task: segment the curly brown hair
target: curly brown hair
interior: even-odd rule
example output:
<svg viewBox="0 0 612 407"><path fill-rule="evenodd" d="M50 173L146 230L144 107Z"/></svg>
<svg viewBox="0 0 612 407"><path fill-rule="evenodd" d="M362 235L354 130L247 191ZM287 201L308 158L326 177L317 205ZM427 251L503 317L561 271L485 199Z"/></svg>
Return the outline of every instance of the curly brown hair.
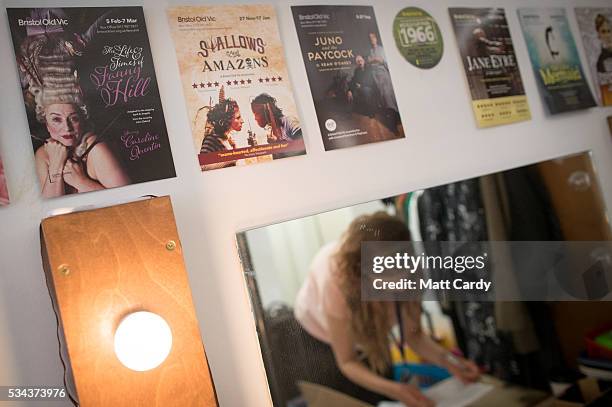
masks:
<svg viewBox="0 0 612 407"><path fill-rule="evenodd" d="M367 241L410 241L410 234L403 222L385 212L381 211L373 214L359 216L352 221L342 238L338 249L333 259L334 263L334 269L340 282L343 293L351 314L351 328L353 336L364 352L370 367L379 373L385 372L390 365L389 342L389 332L396 320L395 315L390 311L389 302L375 301L362 301L361 294L361 243ZM419 305L418 303L403 303L402 307Z"/></svg>
<svg viewBox="0 0 612 407"><path fill-rule="evenodd" d="M277 101L274 97L266 93L262 93L254 98L251 102L251 107L253 111L258 110L261 114L265 116L267 122L270 123L272 119L269 117L268 108L269 107L273 117L277 123L279 122L284 115L282 109L276 105Z"/></svg>
<svg viewBox="0 0 612 407"><path fill-rule="evenodd" d="M207 115L207 121L213 125L214 133L218 136L224 136L230 128L235 113L239 108L238 103L234 100L229 98L220 102L210 109Z"/></svg>

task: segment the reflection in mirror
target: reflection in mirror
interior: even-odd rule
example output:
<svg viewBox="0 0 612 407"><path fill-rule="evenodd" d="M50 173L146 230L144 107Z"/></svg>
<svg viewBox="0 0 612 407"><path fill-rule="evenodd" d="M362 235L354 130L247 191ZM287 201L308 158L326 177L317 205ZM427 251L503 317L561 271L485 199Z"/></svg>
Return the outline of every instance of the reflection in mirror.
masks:
<svg viewBox="0 0 612 407"><path fill-rule="evenodd" d="M612 302L598 301L553 302L451 301L441 296L434 301L361 302L360 284L360 242L373 240L454 241L609 241L611 232L590 154L582 153L514 169L250 230L238 235L240 254L252 303L270 390L275 406L373 406L428 405L452 396L452 405L535 405L557 388L573 383L592 358L597 359L592 346L584 354L586 338L594 332L604 334L612 328ZM612 287L602 273L592 276L594 287Z"/></svg>

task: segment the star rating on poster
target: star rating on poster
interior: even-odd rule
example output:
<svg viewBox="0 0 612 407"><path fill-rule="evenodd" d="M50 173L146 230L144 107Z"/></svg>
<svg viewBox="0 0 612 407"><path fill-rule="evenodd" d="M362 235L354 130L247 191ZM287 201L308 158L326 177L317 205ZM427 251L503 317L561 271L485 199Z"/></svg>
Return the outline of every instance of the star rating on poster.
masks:
<svg viewBox="0 0 612 407"><path fill-rule="evenodd" d="M211 82L198 82L200 83L193 82L191 86L194 89L218 88L223 85L230 86L240 86L249 85L256 81L260 83L271 83L280 82L284 79L280 76L271 76L269 77L261 77L256 80L254 79L244 79L240 78L230 79L224 82L217 82L219 81Z"/></svg>
<svg viewBox="0 0 612 407"><path fill-rule="evenodd" d="M204 88L220 87L220 83L218 82L205 82L195 83L195 82L191 85L193 89Z"/></svg>
<svg viewBox="0 0 612 407"><path fill-rule="evenodd" d="M283 80L283 78L279 76L273 76L271 77L266 77L260 78L258 79L259 83L266 83L275 82L279 82Z"/></svg>

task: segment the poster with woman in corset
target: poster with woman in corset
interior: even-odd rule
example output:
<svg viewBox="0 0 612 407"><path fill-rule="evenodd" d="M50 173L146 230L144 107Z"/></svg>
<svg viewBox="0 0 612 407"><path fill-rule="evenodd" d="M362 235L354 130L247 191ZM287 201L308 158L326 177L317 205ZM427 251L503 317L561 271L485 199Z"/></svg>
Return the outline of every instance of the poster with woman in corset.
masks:
<svg viewBox="0 0 612 407"><path fill-rule="evenodd" d="M36 170L40 183L43 197L50 198L71 194L88 192L173 177L175 172L147 34L142 7L84 8L11 8L7 10L16 59L35 157Z"/></svg>

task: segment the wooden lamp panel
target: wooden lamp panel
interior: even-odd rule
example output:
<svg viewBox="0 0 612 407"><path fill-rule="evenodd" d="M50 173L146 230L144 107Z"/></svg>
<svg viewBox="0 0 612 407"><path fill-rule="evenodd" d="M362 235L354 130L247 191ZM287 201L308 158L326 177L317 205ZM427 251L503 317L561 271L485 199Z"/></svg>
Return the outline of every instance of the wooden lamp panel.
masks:
<svg viewBox="0 0 612 407"><path fill-rule="evenodd" d="M77 394L81 406L135 406L158 407L185 406L217 406L216 398L197 322L170 199L162 197L97 210L73 213L45 219L41 227L41 239L46 273L64 336ZM156 368L142 372L130 370L120 362L114 352L114 332L124 316L137 311L148 311L159 315L169 324L172 334L172 348L167 358Z"/></svg>

